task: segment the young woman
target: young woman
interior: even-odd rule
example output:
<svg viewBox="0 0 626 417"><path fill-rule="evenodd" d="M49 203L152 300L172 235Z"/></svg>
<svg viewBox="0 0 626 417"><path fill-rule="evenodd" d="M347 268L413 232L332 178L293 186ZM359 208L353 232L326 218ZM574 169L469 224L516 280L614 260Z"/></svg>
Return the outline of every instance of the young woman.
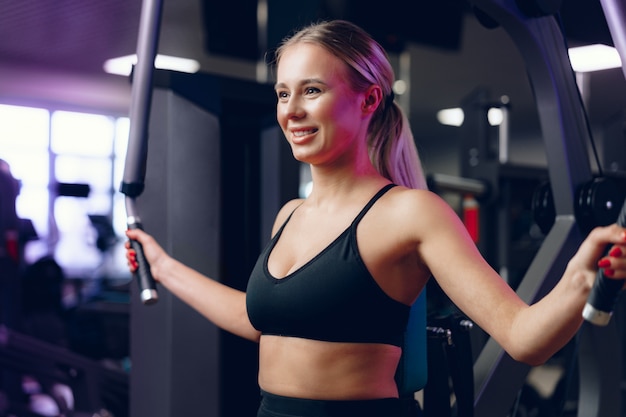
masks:
<svg viewBox="0 0 626 417"><path fill-rule="evenodd" d="M374 416L397 417L403 415L394 376L401 352L400 343L407 321L409 308L432 276L460 309L501 344L513 358L532 364L542 364L573 336L581 324L581 312L600 264L614 278L626 278L626 231L616 225L594 229L571 260L560 282L545 298L531 306L526 305L483 259L454 211L436 195L426 190L424 178L407 120L392 98L393 71L382 48L360 28L341 20L308 26L283 43L277 52L277 118L296 159L310 165L314 186L308 198L288 202L277 215L272 238L253 270L245 293L211 280L168 256L149 234L129 229L127 236L141 243L155 279L222 329L259 343L259 383L264 395L258 416ZM134 251L127 251L131 271L137 268ZM607 244L615 244L611 256L601 257Z"/></svg>

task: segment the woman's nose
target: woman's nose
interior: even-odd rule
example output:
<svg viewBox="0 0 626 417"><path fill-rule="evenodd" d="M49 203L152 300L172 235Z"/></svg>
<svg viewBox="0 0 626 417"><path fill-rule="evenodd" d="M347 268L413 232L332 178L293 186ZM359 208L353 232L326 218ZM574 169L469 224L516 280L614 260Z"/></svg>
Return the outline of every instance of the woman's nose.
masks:
<svg viewBox="0 0 626 417"><path fill-rule="evenodd" d="M284 112L286 117L290 119L296 118L300 118L304 115L304 111L300 101L297 97L292 96L285 104Z"/></svg>

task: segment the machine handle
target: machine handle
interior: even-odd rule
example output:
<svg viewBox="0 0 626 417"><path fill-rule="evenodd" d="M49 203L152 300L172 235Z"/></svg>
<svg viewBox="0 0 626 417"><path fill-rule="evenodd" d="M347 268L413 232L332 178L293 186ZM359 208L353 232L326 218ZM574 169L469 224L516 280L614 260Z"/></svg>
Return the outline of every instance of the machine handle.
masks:
<svg viewBox="0 0 626 417"><path fill-rule="evenodd" d="M138 266L137 270L133 275L137 282L139 288L141 301L145 305L155 304L158 300L158 294L156 288L156 283L151 273L149 264L145 256L141 243L131 239L130 242L131 247L136 253L136 258ZM139 229L143 230L142 224L138 220L131 218L128 222L128 229Z"/></svg>
<svg viewBox="0 0 626 417"><path fill-rule="evenodd" d="M598 326L606 326L609 322L618 299L624 284L625 280L611 279L605 276L603 269L599 269L593 286L582 314L584 319ZM617 224L622 227L626 227L626 201L622 207L617 220ZM610 247L607 247L604 255L608 254Z"/></svg>

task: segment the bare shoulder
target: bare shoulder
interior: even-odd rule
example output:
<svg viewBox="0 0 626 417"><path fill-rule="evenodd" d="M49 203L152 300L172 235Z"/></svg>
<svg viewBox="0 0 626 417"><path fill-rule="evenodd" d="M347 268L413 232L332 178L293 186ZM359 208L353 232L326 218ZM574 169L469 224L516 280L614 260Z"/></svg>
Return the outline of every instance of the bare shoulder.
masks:
<svg viewBox="0 0 626 417"><path fill-rule="evenodd" d="M421 241L431 235L437 235L443 232L456 233L463 230L462 223L458 215L450 205L438 195L428 190L418 190L401 187L395 187L389 194L381 211L381 215L386 219L387 225L410 240Z"/></svg>
<svg viewBox="0 0 626 417"><path fill-rule="evenodd" d="M304 199L293 199L284 204L282 208L279 211L275 219L274 224L272 230L272 235L274 235L291 214L296 208L304 202Z"/></svg>
<svg viewBox="0 0 626 417"><path fill-rule="evenodd" d="M393 214L402 215L412 215L407 218L415 218L419 213L419 218L432 220L432 217L449 216L457 216L449 204L438 195L428 190L419 190L402 187L398 187L390 192L386 210L391 210Z"/></svg>

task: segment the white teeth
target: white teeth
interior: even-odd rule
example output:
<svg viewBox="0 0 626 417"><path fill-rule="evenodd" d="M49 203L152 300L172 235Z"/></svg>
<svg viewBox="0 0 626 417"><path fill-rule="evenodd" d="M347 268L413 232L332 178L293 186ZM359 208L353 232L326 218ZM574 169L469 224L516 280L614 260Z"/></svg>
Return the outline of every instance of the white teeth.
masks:
<svg viewBox="0 0 626 417"><path fill-rule="evenodd" d="M313 129L309 130L303 131L295 131L293 132L294 136L298 137L303 136L314 133L316 131Z"/></svg>

